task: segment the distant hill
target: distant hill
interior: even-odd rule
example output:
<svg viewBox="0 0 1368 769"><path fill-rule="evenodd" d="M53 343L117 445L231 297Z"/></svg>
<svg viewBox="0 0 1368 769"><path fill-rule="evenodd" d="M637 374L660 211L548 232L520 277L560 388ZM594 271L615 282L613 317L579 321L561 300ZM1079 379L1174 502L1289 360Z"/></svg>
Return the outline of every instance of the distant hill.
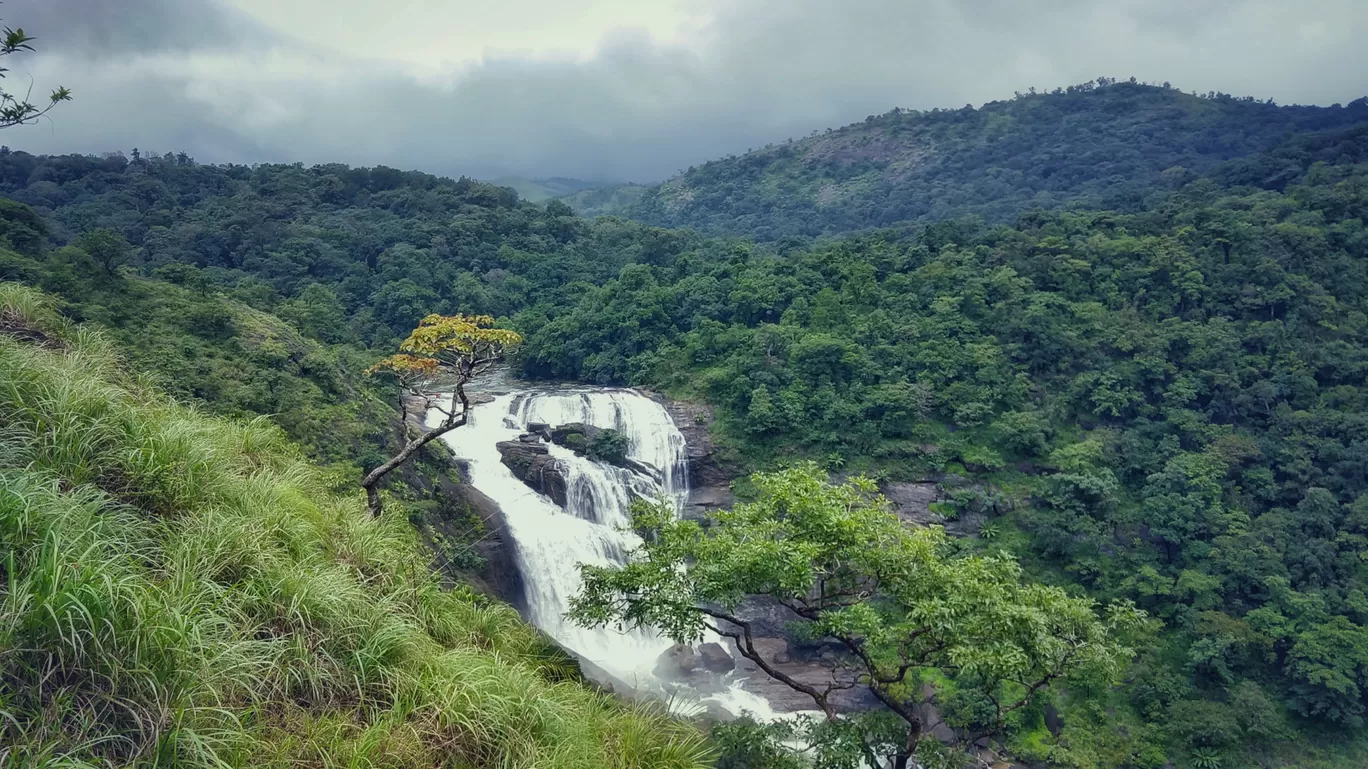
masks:
<svg viewBox="0 0 1368 769"><path fill-rule="evenodd" d="M577 209L583 214L617 213L653 224L770 239L857 231L904 222L924 222L975 215L990 223L1009 222L1021 211L1034 208L1105 208L1124 211L1136 210L1144 200L1222 163L1274 148L1291 136L1368 122L1368 98L1334 107L1287 107L1221 94L1191 95L1169 87L1103 80L1043 94L1031 94L974 108L922 111L895 110L843 128L704 164L645 191L635 203L621 196Z"/></svg>
<svg viewBox="0 0 1368 769"><path fill-rule="evenodd" d="M629 183L586 189L560 198L580 216L590 217L621 213L639 202L651 188L643 185Z"/></svg>
<svg viewBox="0 0 1368 769"><path fill-rule="evenodd" d="M503 177L493 180L493 184L513 188L521 199L535 203L539 203L606 186L605 183L586 181L572 178L560 177L533 180L517 177Z"/></svg>

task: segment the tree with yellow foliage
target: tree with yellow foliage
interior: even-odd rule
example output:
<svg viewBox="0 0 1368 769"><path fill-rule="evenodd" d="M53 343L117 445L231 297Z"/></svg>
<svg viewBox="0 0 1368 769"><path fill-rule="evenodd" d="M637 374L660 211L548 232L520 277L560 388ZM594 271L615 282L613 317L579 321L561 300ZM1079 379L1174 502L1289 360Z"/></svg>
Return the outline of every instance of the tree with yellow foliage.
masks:
<svg viewBox="0 0 1368 769"><path fill-rule="evenodd" d="M436 426L410 439L398 454L366 475L361 484L366 491L370 513L378 517L383 508L377 486L385 476L408 460L429 442L467 423L471 405L464 386L500 361L507 352L522 342L521 336L515 332L493 327L494 321L491 316L441 315L434 314L426 317L400 346L400 352L377 363L365 371L369 375L389 375L395 378L405 394L419 397L443 415L442 421ZM451 387L450 399L445 405L427 396L430 391ZM404 429L407 435L409 420L408 401L401 394L400 405Z"/></svg>

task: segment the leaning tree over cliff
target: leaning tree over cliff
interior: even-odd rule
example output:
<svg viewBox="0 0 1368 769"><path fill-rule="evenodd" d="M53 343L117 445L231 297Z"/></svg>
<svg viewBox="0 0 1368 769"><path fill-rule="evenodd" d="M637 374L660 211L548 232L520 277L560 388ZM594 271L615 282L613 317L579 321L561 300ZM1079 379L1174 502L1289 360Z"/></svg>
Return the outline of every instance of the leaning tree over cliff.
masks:
<svg viewBox="0 0 1368 769"><path fill-rule="evenodd" d="M401 389L399 401L402 428L407 441L399 453L367 474L360 484L366 491L369 510L376 517L382 512L382 504L378 486L385 476L408 460L428 443L468 422L471 405L464 386L500 362L506 353L523 340L517 332L493 327L494 321L491 316L443 315L432 314L426 317L400 346L400 352L377 363L365 371L369 375L388 375L397 380ZM410 435L408 404L406 396L417 396L443 416L437 425ZM428 398L429 391L448 389L452 393L445 403Z"/></svg>
<svg viewBox="0 0 1368 769"><path fill-rule="evenodd" d="M707 630L733 640L739 653L772 678L811 698L826 719L811 734L818 752L843 751L846 758L832 764L908 767L931 724L924 723L927 684L933 682L958 699L962 732L976 736L997 731L1047 687L1065 681L1104 684L1114 680L1131 654L1121 639L1146 624L1143 613L1126 603L1112 605L1099 617L1093 601L1024 580L1019 565L1006 555L982 556L960 554L940 528L908 527L893 514L870 480L859 478L834 486L814 464L753 476L759 499L718 514L708 527L675 518L672 510L639 505L634 522L646 539L624 566L583 566L584 588L572 603L571 618L588 626L648 627L683 643L697 642ZM763 596L784 607L802 637L833 642L838 649L825 682L802 680L765 655L754 628L737 608L747 596ZM864 687L888 709L866 714L838 713L833 692Z"/></svg>

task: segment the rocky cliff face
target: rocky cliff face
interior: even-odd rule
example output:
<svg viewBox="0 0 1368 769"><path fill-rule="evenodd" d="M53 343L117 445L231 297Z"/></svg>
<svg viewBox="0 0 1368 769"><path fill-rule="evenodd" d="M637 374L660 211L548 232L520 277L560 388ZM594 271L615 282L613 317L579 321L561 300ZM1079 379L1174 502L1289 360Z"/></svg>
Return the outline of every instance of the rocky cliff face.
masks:
<svg viewBox="0 0 1368 769"><path fill-rule="evenodd" d="M386 488L431 502L417 528L421 538L434 553L434 569L453 584L468 583L517 607L523 605L524 587L517 564L513 540L508 533L503 514L496 503L474 487L465 464L454 458L443 443L435 441L424 448L417 458L395 470ZM428 430L423 419L435 396L404 395L405 422L396 414L391 425L392 449L396 451L410 436ZM468 547L473 524L484 531L473 546L484 563L477 573L459 565L462 560L453 549ZM484 403L494 398L490 392L471 395L471 403Z"/></svg>
<svg viewBox="0 0 1368 769"><path fill-rule="evenodd" d="M698 402L669 400L661 396L655 396L661 401L685 439L689 468L690 495L684 513L685 518L701 519L718 510L732 506L736 501L730 485L734 475L721 459L709 429L714 420L713 407Z"/></svg>
<svg viewBox="0 0 1368 769"><path fill-rule="evenodd" d="M568 480L564 469L558 461L550 455L548 448L540 442L540 437L530 434L524 436L518 441L501 442L496 445L503 464L509 468L515 476L534 490L546 496L564 509L567 502Z"/></svg>
<svg viewBox="0 0 1368 769"><path fill-rule="evenodd" d="M471 515L479 520L487 533L476 546L486 565L480 576L488 591L520 610L524 609L524 584L518 567L514 541L507 531L507 525L502 511L494 501L473 486L465 462L453 461L459 481L450 490L453 500L468 514L457 525L465 526Z"/></svg>
<svg viewBox="0 0 1368 769"><path fill-rule="evenodd" d="M961 537L972 537L977 535L989 518L982 510L961 510L955 518L948 518L932 509L931 504L945 500L942 486L953 483L953 479L948 479L942 483L922 482L905 483L900 481L882 484L881 491L893 506L893 511L905 522L920 526L936 525L943 526L949 535Z"/></svg>

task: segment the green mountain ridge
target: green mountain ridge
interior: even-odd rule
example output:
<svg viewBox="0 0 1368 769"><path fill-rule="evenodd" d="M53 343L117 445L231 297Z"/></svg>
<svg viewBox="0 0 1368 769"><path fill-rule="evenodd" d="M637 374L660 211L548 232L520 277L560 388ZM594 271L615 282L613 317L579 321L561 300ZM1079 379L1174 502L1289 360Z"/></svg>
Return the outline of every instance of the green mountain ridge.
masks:
<svg viewBox="0 0 1368 769"><path fill-rule="evenodd" d="M611 213L666 227L691 227L706 233L751 236L767 241L789 236L808 237L974 216L990 224L1009 222L1024 210L1103 208L1130 211L1140 208L1146 195L1229 161L1271 149L1293 134L1338 129L1368 121L1368 98L1332 107L1283 106L1220 94L1199 97L1168 87L1104 80L970 108L923 111L895 110L852 125L700 165L645 191L639 201L624 200L614 207L584 208L583 213Z"/></svg>

